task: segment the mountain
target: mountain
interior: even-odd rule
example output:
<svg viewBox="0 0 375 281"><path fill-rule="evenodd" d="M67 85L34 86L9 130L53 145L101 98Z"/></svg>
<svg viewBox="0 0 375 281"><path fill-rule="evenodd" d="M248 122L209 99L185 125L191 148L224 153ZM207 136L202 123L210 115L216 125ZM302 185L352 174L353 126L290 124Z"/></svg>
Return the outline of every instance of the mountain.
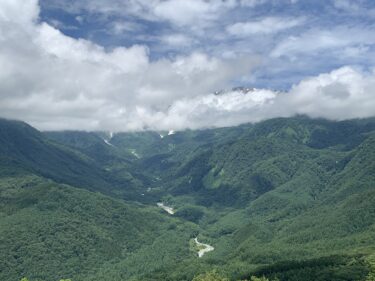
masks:
<svg viewBox="0 0 375 281"><path fill-rule="evenodd" d="M173 205L181 208L198 205L202 207L198 223L215 249L211 256L218 265L224 263L229 268L236 268L237 272L244 272L233 277L245 276L249 268L286 260L296 260L322 257L326 255L360 254L371 254L374 250L375 211L373 207L375 202L374 175L375 167L374 142L375 134L374 119L333 122L325 120L313 120L303 117L298 118L274 119L251 126L247 126L244 131L239 132L235 140L201 146L181 161L175 161L174 154L170 154L162 161L174 161L174 168L168 170L164 177L164 185L172 195L165 198Z"/></svg>
<svg viewBox="0 0 375 281"><path fill-rule="evenodd" d="M70 149L56 142L52 142L45 138L43 134L25 123L17 121L12 121L0 119L0 158L2 163L1 168L1 173L6 174L12 174L16 171L21 172L31 172L44 177L52 179L58 182L62 182L90 189L96 188L102 190L108 185L103 179L104 173L95 162L85 156L77 151Z"/></svg>
<svg viewBox="0 0 375 281"><path fill-rule="evenodd" d="M129 164L135 157L128 153L123 153L108 145L96 134L77 132L63 132L64 139L61 139L61 134L45 133L40 132L23 122L0 119L0 173L6 175L29 172L55 181L94 191L98 191L108 195L119 196L126 200L146 201L153 199L143 197L145 190L143 182L149 180L139 173L132 174ZM78 142L73 144L73 138Z"/></svg>
<svg viewBox="0 0 375 281"><path fill-rule="evenodd" d="M63 131L61 132L44 132L43 134L48 138L56 142L61 143L74 149L78 150L97 162L99 164L105 166L109 166L119 161L122 162L122 161L129 162L136 157L130 153L124 153L111 143L112 139L108 134L100 132L69 131Z"/></svg>
<svg viewBox="0 0 375 281"><path fill-rule="evenodd" d="M23 122L0 120L0 240L1 280L17 280L24 276L32 280L48 281L71 277L73 281L115 280L189 280L221 275L233 280L248 279L253 275L283 280L364 280L372 271L372 258L375 252L375 185L375 118L337 122L299 116L291 118L277 118L258 123L226 128L181 131L169 135L165 132L110 133L102 132L39 132ZM205 243L212 246L212 250L199 259L197 253ZM216 269L214 274L198 275Z"/></svg>
<svg viewBox="0 0 375 281"><path fill-rule="evenodd" d="M245 125L238 127L194 132L194 137L190 138L191 132L180 133L185 135L184 140L174 146L170 152L166 151L143 158L140 165L143 170L150 171L164 179L164 184L172 194L196 196L197 200L204 201L206 205L218 203L230 206L234 204L243 206L261 195L293 180L295 175L304 174L310 177L315 189L345 165L351 155L350 151L366 139L375 129L373 119L338 122L331 122L324 120L313 120L303 117L289 119L274 119L254 125ZM200 138L206 141L199 142Z"/></svg>
<svg viewBox="0 0 375 281"><path fill-rule="evenodd" d="M119 270L115 273L126 279L135 274L141 275L155 269L151 265L148 269L140 267L129 269L132 264L140 259L145 261L152 258L155 250L161 255L165 255L167 251L173 255L173 260L168 260L172 264L192 255L186 242L193 236L194 228L190 227L182 221L162 214L157 207L146 207L135 204L130 204L99 194L65 185L61 185L33 175L27 175L16 178L2 178L0 184L0 270L0 280L17 280L25 276L32 280L59 280L65 278L71 278L75 280L93 280L87 277L98 274L101 268L119 260L128 266ZM167 247L163 247L170 241L174 242Z"/></svg>

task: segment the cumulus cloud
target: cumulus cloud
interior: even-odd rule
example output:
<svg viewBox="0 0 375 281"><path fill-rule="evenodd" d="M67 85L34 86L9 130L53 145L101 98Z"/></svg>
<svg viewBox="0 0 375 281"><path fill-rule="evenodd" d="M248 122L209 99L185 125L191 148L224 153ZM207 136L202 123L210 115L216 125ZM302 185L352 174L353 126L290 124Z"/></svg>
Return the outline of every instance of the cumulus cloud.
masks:
<svg viewBox="0 0 375 281"><path fill-rule="evenodd" d="M375 115L375 72L363 72L350 67L344 67L328 73L306 79L294 86L287 92L276 92L268 90L257 89L247 94L239 92L229 92L222 95L207 95L187 100L181 100L174 103L168 111L166 116L162 116L160 120L168 128L168 120L178 120L174 124L176 129L209 127L214 126L229 126L249 122L255 122L276 117L289 117L299 114L303 114L312 117L320 117L335 120L370 117Z"/></svg>
<svg viewBox="0 0 375 281"><path fill-rule="evenodd" d="M42 129L60 129L64 128L133 130L155 126L147 118L147 114L158 116L177 100L184 98L193 98L228 85L232 79L249 73L250 68L255 62L252 58L242 57L229 60L223 60L198 52L170 59L164 58L150 62L148 47L137 45L127 48L119 47L109 51L87 40L70 38L46 23L37 23L39 9L36 1L7 0L0 3L0 62L3 67L0 71L0 92L1 96L0 111L2 116L26 120ZM20 10L24 11L25 17L18 17Z"/></svg>
<svg viewBox="0 0 375 281"><path fill-rule="evenodd" d="M374 116L375 112L375 71L364 72L351 67L343 67L329 73L321 74L315 77L309 78L302 81L296 85L284 96L280 96L278 103L286 112L281 114L305 114L314 117L322 117L335 120L341 120L355 118L362 118Z"/></svg>
<svg viewBox="0 0 375 281"><path fill-rule="evenodd" d="M231 91L218 95L211 94L216 90L229 87L234 79L249 75L250 68L259 63L254 58L246 56L233 56L229 59L217 58L201 52L193 52L188 55L151 60L148 47L141 45L135 45L127 48L119 47L108 50L88 40L75 39L63 34L56 28L38 20L39 10L37 1L3 0L0 4L0 104L0 115L4 117L24 120L41 129L48 130L67 129L102 130L120 131L149 129L160 130L213 127L235 125L246 122L254 122L273 117L300 114L337 119L371 116L375 114L375 79L374 72L365 72L355 68L347 67L301 81L288 92L282 93L260 89L245 94L240 92ZM170 42L177 44L183 42L185 38L176 36L178 40Z"/></svg>

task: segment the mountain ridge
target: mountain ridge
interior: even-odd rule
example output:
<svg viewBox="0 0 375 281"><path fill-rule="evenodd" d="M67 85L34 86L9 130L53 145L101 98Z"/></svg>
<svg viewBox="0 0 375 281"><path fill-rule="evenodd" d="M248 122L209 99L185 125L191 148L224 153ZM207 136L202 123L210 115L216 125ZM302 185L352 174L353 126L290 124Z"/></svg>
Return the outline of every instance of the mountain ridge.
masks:
<svg viewBox="0 0 375 281"><path fill-rule="evenodd" d="M26 276L33 280L47 281L60 278L71 278L75 281L112 280L192 280L195 275L215 269L232 280L248 278L252 275L274 277L287 281L310 270L315 272L311 265L316 264L325 268L321 276L311 273L318 280L362 280L371 271L366 258L374 253L375 209L375 153L375 118L337 122L303 117L273 119L255 124L246 124L236 127L180 132L161 138L157 132L117 133L109 140L112 146L103 141L104 132L39 132L23 122L0 120L0 236L5 243L0 255L2 279L8 281ZM192 245L195 238L215 247L201 259ZM156 205L159 201L174 208L175 213L170 215ZM55 244L52 233L59 233ZM289 268L288 274L278 269ZM147 270L143 270L142 264L147 264Z"/></svg>

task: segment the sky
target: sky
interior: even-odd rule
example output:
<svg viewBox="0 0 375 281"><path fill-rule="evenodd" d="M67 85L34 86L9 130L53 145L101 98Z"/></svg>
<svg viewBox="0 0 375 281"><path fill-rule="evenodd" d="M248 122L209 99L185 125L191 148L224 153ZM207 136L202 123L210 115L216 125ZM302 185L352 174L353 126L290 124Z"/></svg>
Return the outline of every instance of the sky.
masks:
<svg viewBox="0 0 375 281"><path fill-rule="evenodd" d="M135 131L144 130L182 130L230 126L277 117L286 117L302 114L317 118L340 120L375 116L375 1L366 0L156 0L0 0L0 117L23 120L41 130ZM237 85L256 89L246 94L231 89ZM220 90L226 90L219 95L213 93Z"/></svg>

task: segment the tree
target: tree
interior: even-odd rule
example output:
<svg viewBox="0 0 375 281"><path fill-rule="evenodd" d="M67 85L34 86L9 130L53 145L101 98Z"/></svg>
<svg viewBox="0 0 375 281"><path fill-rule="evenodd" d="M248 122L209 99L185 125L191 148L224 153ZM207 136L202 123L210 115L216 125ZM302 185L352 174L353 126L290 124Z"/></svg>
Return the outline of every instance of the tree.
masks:
<svg viewBox="0 0 375 281"><path fill-rule="evenodd" d="M265 277L263 276L261 277L252 276L250 280L253 281L270 281Z"/></svg>
<svg viewBox="0 0 375 281"><path fill-rule="evenodd" d="M375 281L375 265L374 263L370 263L370 271L367 276L365 281Z"/></svg>
<svg viewBox="0 0 375 281"><path fill-rule="evenodd" d="M229 281L229 279L224 277L220 275L215 271L214 271L199 275L195 277L194 277L193 281Z"/></svg>

